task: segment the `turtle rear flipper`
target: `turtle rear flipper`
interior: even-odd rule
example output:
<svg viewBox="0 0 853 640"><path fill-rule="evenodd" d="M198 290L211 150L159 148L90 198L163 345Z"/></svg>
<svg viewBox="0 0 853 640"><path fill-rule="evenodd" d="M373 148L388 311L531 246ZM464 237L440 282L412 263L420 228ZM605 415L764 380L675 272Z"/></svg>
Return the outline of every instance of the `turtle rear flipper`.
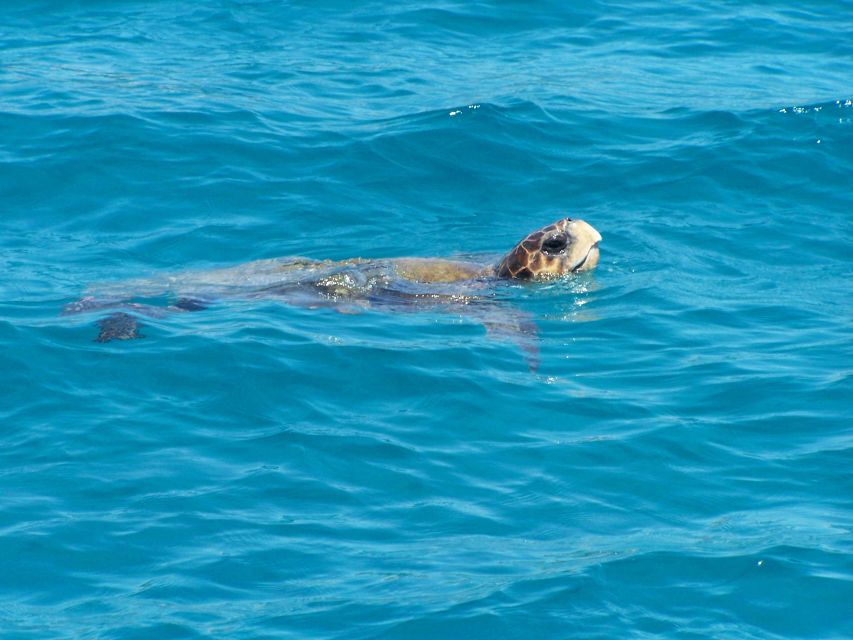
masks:
<svg viewBox="0 0 853 640"><path fill-rule="evenodd" d="M115 312L97 322L100 327L100 331L94 342L104 343L116 340L125 340L136 339L144 337L139 331L139 322L135 317L127 313L121 312Z"/></svg>
<svg viewBox="0 0 853 640"><path fill-rule="evenodd" d="M204 300L198 298L182 297L177 300L172 307L179 311L190 311L188 312L202 311L208 309L209 303Z"/></svg>

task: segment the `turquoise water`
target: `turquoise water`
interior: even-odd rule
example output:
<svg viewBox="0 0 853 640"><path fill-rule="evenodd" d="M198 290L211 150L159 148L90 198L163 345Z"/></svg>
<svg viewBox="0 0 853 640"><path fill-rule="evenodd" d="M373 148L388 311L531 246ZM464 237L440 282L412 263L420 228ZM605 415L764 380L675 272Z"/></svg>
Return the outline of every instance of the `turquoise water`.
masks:
<svg viewBox="0 0 853 640"><path fill-rule="evenodd" d="M5 638L848 638L853 636L853 70L853 5L848 2L621 2L540 3L144 2L18 2L5 9L0 34L0 364L0 637ZM437 310L348 314L285 305L274 299L218 302L205 311L144 320L144 340L95 344L97 315L59 316L91 284L296 254L322 258L417 256L506 251L526 232L567 214L589 220L604 236L599 269L565 282L501 290L507 305L538 324L541 366L531 374L516 343L493 340L475 319Z"/></svg>

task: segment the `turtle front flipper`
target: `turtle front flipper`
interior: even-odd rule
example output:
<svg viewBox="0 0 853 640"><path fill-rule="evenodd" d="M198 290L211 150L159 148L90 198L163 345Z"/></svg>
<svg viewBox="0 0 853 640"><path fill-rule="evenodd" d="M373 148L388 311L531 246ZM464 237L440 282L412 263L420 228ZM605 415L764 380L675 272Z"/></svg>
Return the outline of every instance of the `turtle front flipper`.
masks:
<svg viewBox="0 0 853 640"><path fill-rule="evenodd" d="M121 312L115 312L104 318L98 321L100 331L94 342L104 343L116 340L123 340L138 339L144 337L139 331L140 326L137 318L127 313Z"/></svg>
<svg viewBox="0 0 853 640"><path fill-rule="evenodd" d="M511 316L499 319L485 319L481 320L490 338L512 342L523 352L525 361L531 373L536 373L541 363L541 354L539 342L538 327L533 321L525 317L515 316Z"/></svg>
<svg viewBox="0 0 853 640"><path fill-rule="evenodd" d="M488 338L494 340L511 343L520 349L530 372L535 374L538 370L541 362L541 355L539 339L539 329L534 316L528 312L515 308L498 301L483 301L475 299L464 305L457 307L457 311L462 315L476 321L484 327Z"/></svg>

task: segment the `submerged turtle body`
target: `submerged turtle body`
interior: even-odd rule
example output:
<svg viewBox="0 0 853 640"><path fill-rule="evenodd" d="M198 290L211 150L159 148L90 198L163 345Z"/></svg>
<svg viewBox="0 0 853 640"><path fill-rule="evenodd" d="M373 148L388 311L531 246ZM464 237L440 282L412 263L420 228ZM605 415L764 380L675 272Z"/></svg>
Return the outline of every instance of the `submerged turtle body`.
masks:
<svg viewBox="0 0 853 640"><path fill-rule="evenodd" d="M332 306L342 311L366 307L401 309L412 307L443 305L456 308L487 299L489 290L500 280L535 280L553 278L594 268L598 264L600 234L584 221L565 218L529 234L501 259L493 262L432 258L352 259L340 261L287 258L261 260L234 267L203 272L187 272L161 278L137 280L98 286L86 297L65 307L67 314L110 310L110 315L98 321L101 328L97 341L104 342L142 337L135 316L161 317L169 313L204 310L211 300L227 298L278 298L288 303L309 307ZM489 325L495 313L493 307L480 306L480 320ZM142 299L165 297L174 301L164 306L138 302Z"/></svg>

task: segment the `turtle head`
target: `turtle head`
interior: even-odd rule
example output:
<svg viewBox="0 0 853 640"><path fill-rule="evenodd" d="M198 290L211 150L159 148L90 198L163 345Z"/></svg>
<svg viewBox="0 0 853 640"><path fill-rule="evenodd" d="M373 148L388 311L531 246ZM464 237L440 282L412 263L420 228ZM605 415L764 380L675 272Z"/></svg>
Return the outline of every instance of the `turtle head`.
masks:
<svg viewBox="0 0 853 640"><path fill-rule="evenodd" d="M584 221L565 218L531 233L519 242L501 261L497 268L497 275L503 278L529 280L534 279L547 279L594 268L599 262L599 243L602 238L598 231Z"/></svg>

